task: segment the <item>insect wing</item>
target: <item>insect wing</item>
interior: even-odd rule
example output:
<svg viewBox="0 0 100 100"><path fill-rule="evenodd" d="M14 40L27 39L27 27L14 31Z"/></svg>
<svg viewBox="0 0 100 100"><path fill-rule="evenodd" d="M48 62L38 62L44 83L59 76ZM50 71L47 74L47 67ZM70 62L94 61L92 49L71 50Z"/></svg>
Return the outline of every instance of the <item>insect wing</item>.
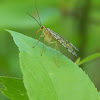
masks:
<svg viewBox="0 0 100 100"><path fill-rule="evenodd" d="M52 30L48 28L46 29L52 34L54 38L58 41L67 49L69 49L67 50L75 56L77 56L77 55L74 50L75 49L75 50L79 51L74 45L67 40L65 39L61 36ZM74 48L74 49L73 49L73 48Z"/></svg>

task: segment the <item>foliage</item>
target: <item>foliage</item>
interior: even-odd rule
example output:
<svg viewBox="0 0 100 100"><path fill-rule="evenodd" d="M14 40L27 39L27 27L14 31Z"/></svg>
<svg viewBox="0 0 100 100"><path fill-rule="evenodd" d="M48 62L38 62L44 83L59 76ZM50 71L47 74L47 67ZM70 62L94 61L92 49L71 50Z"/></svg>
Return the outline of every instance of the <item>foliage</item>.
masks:
<svg viewBox="0 0 100 100"><path fill-rule="evenodd" d="M87 62L96 58L100 57L100 53L95 53L97 54L94 54L83 59L82 60L77 62L77 65L80 65Z"/></svg>
<svg viewBox="0 0 100 100"><path fill-rule="evenodd" d="M5 89L1 88L0 89L2 92L4 94L12 100L28 100L27 94L23 83L23 80L22 79L7 77L0 77L0 83L3 84L4 88L5 86Z"/></svg>
<svg viewBox="0 0 100 100"><path fill-rule="evenodd" d="M78 57L79 57L76 61L76 57L72 56L64 47L59 44L58 45L61 52L63 54L67 57L73 61L83 69L88 75L91 80L94 84L98 91L100 91L100 66L100 59L99 55L100 51L100 20L100 11L99 9L100 5L100 1L98 0L47 0L37 0L37 7L40 17L43 26L44 26L51 29L56 32L69 41L75 45L79 50ZM34 20L25 13L26 12L30 14L36 18L38 21L38 17L35 6L35 0L0 0L0 76L9 76L22 78L22 74L20 68L18 50L13 41L11 37L8 33L3 30L5 29L9 29L26 34L31 37L34 38L38 39L40 34L39 32L35 38L34 35L37 30L38 30L39 26L36 22L35 20ZM0 100L8 100L5 96L0 94ZM98 59L93 60L92 61L92 56L94 58L98 55ZM59 63L59 53L57 56ZM49 45L49 46L53 48L53 45ZM53 57L54 62L55 61L55 57ZM41 39L41 42L43 42L43 39ZM41 53L42 49L39 53L40 55ZM47 51L51 51L51 49ZM20 40L20 38L17 39Z"/></svg>
<svg viewBox="0 0 100 100"><path fill-rule="evenodd" d="M41 55L40 57L43 45L44 44L40 43L36 46L38 47L32 48L34 43L34 46L37 42L38 41L31 38L21 34L20 33L8 30L8 32L10 32L13 37L14 40L19 49L20 53L19 58L20 56L20 64L23 75L23 81L28 94L29 100L34 100L32 99L39 100L68 100L84 100L84 98L87 100L99 100L99 96L97 91L93 84L88 77L79 67L66 57L63 55L61 55L57 50L57 59L59 67L56 64L55 58L54 55L55 52L54 49L52 49L46 46L42 57ZM1 78L0 80L2 84L3 83L6 82L9 84L11 83L12 82L13 85L11 86L16 87L16 84L13 82L11 80L10 83L8 81L5 82L5 80ZM7 86L4 87L9 88L9 85L5 85ZM27 100L27 98L25 99L22 98L21 100ZM16 90L19 90L17 89L13 91L16 93ZM11 99L13 100L17 100L18 99ZM21 89L19 92L20 93ZM14 97L16 98L16 96Z"/></svg>

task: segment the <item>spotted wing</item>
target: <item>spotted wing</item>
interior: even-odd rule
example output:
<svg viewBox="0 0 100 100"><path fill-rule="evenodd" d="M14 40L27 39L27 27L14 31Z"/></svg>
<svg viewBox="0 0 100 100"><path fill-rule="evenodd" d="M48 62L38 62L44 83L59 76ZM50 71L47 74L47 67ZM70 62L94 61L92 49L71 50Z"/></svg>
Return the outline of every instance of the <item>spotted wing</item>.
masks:
<svg viewBox="0 0 100 100"><path fill-rule="evenodd" d="M48 28L47 28L55 39L61 43L66 49L69 49L67 50L75 56L77 56L76 51L75 53L74 49L78 51L79 51L74 45L67 40L65 39L61 36L52 30Z"/></svg>

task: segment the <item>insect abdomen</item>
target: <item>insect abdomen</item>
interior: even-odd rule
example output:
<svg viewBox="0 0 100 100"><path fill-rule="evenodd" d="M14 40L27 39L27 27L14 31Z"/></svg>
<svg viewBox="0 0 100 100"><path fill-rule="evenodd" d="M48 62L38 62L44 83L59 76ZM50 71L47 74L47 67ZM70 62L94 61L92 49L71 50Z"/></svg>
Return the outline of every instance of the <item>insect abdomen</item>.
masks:
<svg viewBox="0 0 100 100"><path fill-rule="evenodd" d="M75 56L77 56L77 55L74 50L75 48L78 52L78 49L71 43L58 34L50 29L48 27L47 30L49 30L49 31L55 39L59 42L67 49L69 49L67 50ZM74 49L73 50L73 48L74 48Z"/></svg>
<svg viewBox="0 0 100 100"><path fill-rule="evenodd" d="M75 56L77 56L77 55L72 47L72 46L67 43L62 39L58 39L59 42L67 49L69 49L67 50Z"/></svg>

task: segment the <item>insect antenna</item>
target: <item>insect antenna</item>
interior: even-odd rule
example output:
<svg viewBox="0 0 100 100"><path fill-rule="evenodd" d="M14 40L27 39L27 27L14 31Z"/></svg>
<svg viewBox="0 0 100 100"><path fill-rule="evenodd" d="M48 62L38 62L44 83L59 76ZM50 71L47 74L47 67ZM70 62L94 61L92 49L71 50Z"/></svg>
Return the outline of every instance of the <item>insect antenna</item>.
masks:
<svg viewBox="0 0 100 100"><path fill-rule="evenodd" d="M35 0L35 6L38 16L40 24L41 26L41 22L38 10L36 5L37 1L38 0Z"/></svg>
<svg viewBox="0 0 100 100"><path fill-rule="evenodd" d="M34 20L36 20L36 21L40 26L43 26L41 25L41 20L40 19L39 13L36 5L37 0L35 0L35 7L38 15L38 18L39 18L39 22L38 21L36 18L29 14L29 13L26 12L26 14L28 14L29 16L32 17ZM40 22L40 23L39 23Z"/></svg>
<svg viewBox="0 0 100 100"><path fill-rule="evenodd" d="M41 25L36 19L36 18L29 14L30 13L24 12L27 14L35 20L36 20L37 23L41 26Z"/></svg>

